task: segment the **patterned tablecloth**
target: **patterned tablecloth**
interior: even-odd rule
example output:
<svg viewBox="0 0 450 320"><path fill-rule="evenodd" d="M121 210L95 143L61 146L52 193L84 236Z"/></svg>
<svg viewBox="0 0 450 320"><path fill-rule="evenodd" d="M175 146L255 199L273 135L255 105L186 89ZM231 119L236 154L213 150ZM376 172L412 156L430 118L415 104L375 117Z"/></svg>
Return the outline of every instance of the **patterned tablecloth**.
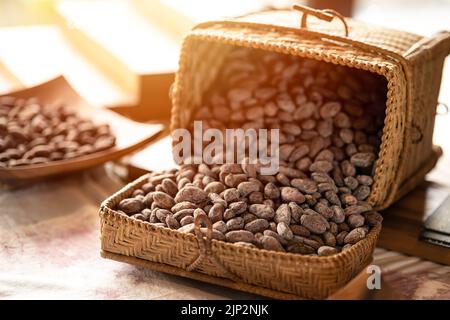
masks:
<svg viewBox="0 0 450 320"><path fill-rule="evenodd" d="M124 184L102 167L80 174L10 190L0 190L0 299L252 299L260 297L179 277L172 276L121 263L102 259L99 254L99 223L98 212L99 204L108 196L119 189ZM450 299L450 268L397 253L380 249L376 249L374 263L382 267L382 279L401 296L410 299Z"/></svg>

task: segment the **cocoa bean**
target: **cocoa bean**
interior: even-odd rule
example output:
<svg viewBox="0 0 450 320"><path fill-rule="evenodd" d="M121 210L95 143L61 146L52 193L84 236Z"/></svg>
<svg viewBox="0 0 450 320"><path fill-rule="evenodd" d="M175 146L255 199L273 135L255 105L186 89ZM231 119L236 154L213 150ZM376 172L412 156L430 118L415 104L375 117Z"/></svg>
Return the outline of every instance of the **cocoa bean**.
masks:
<svg viewBox="0 0 450 320"><path fill-rule="evenodd" d="M371 186L373 183L373 178L369 176L365 175L359 175L356 177L358 182L363 185L367 186Z"/></svg>
<svg viewBox="0 0 450 320"><path fill-rule="evenodd" d="M359 167L366 168L371 166L374 162L376 158L375 154L374 153L366 152L355 153L351 158L350 161L354 166Z"/></svg>
<svg viewBox="0 0 450 320"><path fill-rule="evenodd" d="M324 119L331 118L337 115L341 109L342 105L338 102L326 102L320 109L320 116Z"/></svg>
<svg viewBox="0 0 450 320"><path fill-rule="evenodd" d="M195 224L193 223L189 223L191 224L187 224L179 228L178 231L182 232L183 233L194 233L195 228Z"/></svg>
<svg viewBox="0 0 450 320"><path fill-rule="evenodd" d="M247 203L243 202L244 201L240 201L238 202L234 202L230 204L223 214L223 218L226 220L228 220L236 216L237 215L242 213L246 211L247 209Z"/></svg>
<svg viewBox="0 0 450 320"><path fill-rule="evenodd" d="M227 228L229 230L239 230L244 228L244 219L241 217L236 217L231 219L226 222Z"/></svg>
<svg viewBox="0 0 450 320"><path fill-rule="evenodd" d="M171 212L165 209L162 209L158 208L155 211L157 219L161 222L165 224L167 216L171 215Z"/></svg>
<svg viewBox="0 0 450 320"><path fill-rule="evenodd" d="M336 245L336 239L332 232L328 231L322 235L324 242L327 246L335 247Z"/></svg>
<svg viewBox="0 0 450 320"><path fill-rule="evenodd" d="M240 195L244 197L248 195L252 192L255 192L260 191L260 186L258 183L254 182L242 182L237 186L237 190L238 190Z"/></svg>
<svg viewBox="0 0 450 320"><path fill-rule="evenodd" d="M248 197L249 203L252 204L259 204L263 203L264 199L264 197L263 193L259 192L252 192Z"/></svg>
<svg viewBox="0 0 450 320"><path fill-rule="evenodd" d="M176 204L171 208L171 211L174 213L176 213L182 210L189 209L195 209L199 206L191 202L187 201L183 201Z"/></svg>
<svg viewBox="0 0 450 320"><path fill-rule="evenodd" d="M225 210L223 205L219 203L215 203L211 208L208 213L208 216L211 221L211 223L214 223L223 219L224 210Z"/></svg>
<svg viewBox="0 0 450 320"><path fill-rule="evenodd" d="M173 215L167 215L166 219L165 220L166 225L171 229L177 229L181 226L177 219L174 218Z"/></svg>
<svg viewBox="0 0 450 320"><path fill-rule="evenodd" d="M187 216L183 217L180 221L180 225L183 226L194 223L194 217L192 216Z"/></svg>
<svg viewBox="0 0 450 320"><path fill-rule="evenodd" d="M361 185L355 189L353 193L353 194L357 200L365 200L369 195L371 190L369 186L363 185Z"/></svg>
<svg viewBox="0 0 450 320"><path fill-rule="evenodd" d="M275 213L274 221L277 223L283 222L289 225L291 221L291 210L288 204L281 204L278 208Z"/></svg>
<svg viewBox="0 0 450 320"><path fill-rule="evenodd" d="M261 232L262 232L268 228L269 226L269 224L267 220L263 219L255 219L245 224L245 230L247 230L254 233Z"/></svg>
<svg viewBox="0 0 450 320"><path fill-rule="evenodd" d="M225 234L225 237L228 242L247 242L251 243L255 241L255 237L253 233L249 231L245 230L237 230L233 231L230 231Z"/></svg>
<svg viewBox="0 0 450 320"><path fill-rule="evenodd" d="M153 202L159 207L165 209L171 209L175 204L175 202L173 198L169 195L163 192L158 191L154 191L156 192L153 192Z"/></svg>
<svg viewBox="0 0 450 320"><path fill-rule="evenodd" d="M276 199L280 197L280 191L278 187L273 183L269 183L265 185L264 190L264 194L267 198L272 199Z"/></svg>
<svg viewBox="0 0 450 320"><path fill-rule="evenodd" d="M283 247L277 239L273 237L264 235L261 240L262 247L267 250L270 250L283 252L285 251Z"/></svg>
<svg viewBox="0 0 450 320"><path fill-rule="evenodd" d="M310 235L310 231L306 228L304 226L298 225L290 225L291 231L292 231L294 235L305 237L309 237Z"/></svg>
<svg viewBox="0 0 450 320"><path fill-rule="evenodd" d="M229 189L228 189L223 192L223 196L224 200L228 203L239 201L240 197L240 195L239 191L235 188L231 188Z"/></svg>
<svg viewBox="0 0 450 320"><path fill-rule="evenodd" d="M281 199L286 202L290 202L303 203L305 200L305 196L298 190L294 188L290 187L282 187L281 190Z"/></svg>
<svg viewBox="0 0 450 320"><path fill-rule="evenodd" d="M264 219L268 220L272 219L275 215L275 211L274 210L271 206L264 204L254 204L249 206L249 211L258 217Z"/></svg>
<svg viewBox="0 0 450 320"><path fill-rule="evenodd" d="M121 201L118 206L119 209L129 215L141 212L145 207L143 202L137 199L133 198L129 198Z"/></svg>
<svg viewBox="0 0 450 320"><path fill-rule="evenodd" d="M374 226L382 223L383 217L378 212L372 211L368 211L370 212L366 212L363 214L365 218L365 223L366 221L369 226Z"/></svg>
<svg viewBox="0 0 450 320"><path fill-rule="evenodd" d="M341 231L341 232L337 234L336 238L336 242L338 245L342 245L344 244L344 240L348 233L347 231Z"/></svg>
<svg viewBox="0 0 450 320"><path fill-rule="evenodd" d="M328 206L322 203L317 203L314 208L316 212L317 212L322 215L325 219L331 219L334 215L334 211Z"/></svg>
<svg viewBox="0 0 450 320"><path fill-rule="evenodd" d="M329 246L321 246L317 251L319 256L328 256L339 253L338 252L338 251L335 247Z"/></svg>
<svg viewBox="0 0 450 320"><path fill-rule="evenodd" d="M191 186L187 186L178 191L178 192L175 197L175 202L179 203L184 201L188 201L193 203L196 204L200 204L206 201L208 196L206 192L197 187Z"/></svg>
<svg viewBox="0 0 450 320"><path fill-rule="evenodd" d="M300 222L300 219L303 214L304 213L302 208L296 203L294 202L290 202L288 205L290 209L292 221L296 223Z"/></svg>
<svg viewBox="0 0 450 320"><path fill-rule="evenodd" d="M288 240L292 239L293 237L293 233L288 224L284 222L279 222L277 225L277 233L282 237Z"/></svg>
<svg viewBox="0 0 450 320"><path fill-rule="evenodd" d="M307 194L311 194L317 191L318 190L316 182L310 179L306 178L304 179L295 179L291 180L291 185L296 188L300 190L303 193Z"/></svg>
<svg viewBox="0 0 450 320"><path fill-rule="evenodd" d="M162 180L162 187L165 192L172 197L175 197L178 191L178 188L176 184L170 179L166 179L168 178Z"/></svg>
<svg viewBox="0 0 450 320"><path fill-rule="evenodd" d="M352 228L355 228L363 226L365 220L363 216L359 214L354 214L347 217L347 221L348 225Z"/></svg>
<svg viewBox="0 0 450 320"><path fill-rule="evenodd" d="M352 230L345 236L344 241L345 244L354 244L365 238L367 232L365 231L367 230L361 227L359 227Z"/></svg>

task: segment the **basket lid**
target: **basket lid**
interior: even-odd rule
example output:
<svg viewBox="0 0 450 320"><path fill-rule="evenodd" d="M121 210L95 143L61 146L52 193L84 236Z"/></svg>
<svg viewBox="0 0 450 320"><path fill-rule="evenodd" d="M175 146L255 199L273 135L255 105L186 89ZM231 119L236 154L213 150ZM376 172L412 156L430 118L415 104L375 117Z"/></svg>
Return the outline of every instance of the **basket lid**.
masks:
<svg viewBox="0 0 450 320"><path fill-rule="evenodd" d="M211 29L216 25L234 27L244 27L262 30L266 29L269 37L271 31L283 32L287 34L294 33L304 36L313 36L327 39L354 46L366 50L373 51L390 56L405 63L422 48L428 49L440 42L444 42L443 54L447 55L450 51L450 32L446 31L437 34L430 38L404 31L397 30L374 25L344 17L334 10L318 10L295 4L294 10L282 9L272 9L253 13L226 20L204 22L196 26L193 30L204 29Z"/></svg>

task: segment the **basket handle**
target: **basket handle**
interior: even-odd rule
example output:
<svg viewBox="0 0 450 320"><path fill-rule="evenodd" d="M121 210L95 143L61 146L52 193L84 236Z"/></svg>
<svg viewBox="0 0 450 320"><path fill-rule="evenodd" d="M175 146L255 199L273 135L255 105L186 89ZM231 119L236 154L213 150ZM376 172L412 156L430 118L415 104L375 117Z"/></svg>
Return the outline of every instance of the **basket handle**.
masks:
<svg viewBox="0 0 450 320"><path fill-rule="evenodd" d="M200 245L201 250L205 254L211 254L211 250L212 230L212 224L210 220L204 213L199 213L196 217L194 221L194 231L198 241ZM202 231L201 230L201 224L204 223L206 227L206 239L204 239L204 236Z"/></svg>
<svg viewBox="0 0 450 320"><path fill-rule="evenodd" d="M212 224L211 221L201 209L195 209L199 211L195 218L194 223L194 232L196 236L199 247L199 255L195 258L193 262L189 264L186 268L187 271L195 271L200 265L204 260L210 260L220 273L225 277L236 282L240 281L239 277L238 277L225 267L217 258L212 251L212 244L211 242L213 238ZM201 229L201 224L204 224L206 228L206 238Z"/></svg>
<svg viewBox="0 0 450 320"><path fill-rule="evenodd" d="M293 5L293 9L302 12L301 24L301 28L307 29L307 19L308 15L312 15L319 19L324 21L331 22L335 17L342 21L344 28L345 33L345 37L348 37L349 29L346 21L344 16L338 12L332 9L326 9L322 10L314 9L306 6L295 4L297 5Z"/></svg>

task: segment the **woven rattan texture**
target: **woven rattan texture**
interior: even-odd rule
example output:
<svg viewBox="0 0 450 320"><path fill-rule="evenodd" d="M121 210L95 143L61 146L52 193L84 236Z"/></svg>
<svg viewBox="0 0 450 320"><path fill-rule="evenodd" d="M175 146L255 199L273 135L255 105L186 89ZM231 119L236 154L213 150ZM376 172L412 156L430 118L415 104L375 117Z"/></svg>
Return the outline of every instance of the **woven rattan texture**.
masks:
<svg viewBox="0 0 450 320"><path fill-rule="evenodd" d="M218 260L239 281L234 281L237 288L241 282L244 289L249 285L271 289L274 292L293 294L299 297L316 299L325 298L348 282L370 262L377 238L380 230L379 226L373 228L369 233L367 238L348 249L336 255L328 257L318 257L287 253L281 253L258 249L247 248L216 240L212 240L212 252ZM156 227L147 222L140 221L123 215L112 209L123 199L129 197L135 189L146 183L149 176L144 176L128 185L105 201L100 209L101 225L101 247L103 251L137 258L171 266L184 270L199 256L199 247L196 237L192 234L185 234L166 228ZM218 272L218 268L209 260L204 260L195 271L219 278L227 278L225 274Z"/></svg>
<svg viewBox="0 0 450 320"><path fill-rule="evenodd" d="M346 21L350 30L348 38L355 41L368 44L390 51L394 52L400 55L404 55L414 43L420 41L422 37L415 34L368 24L347 18ZM232 20L236 22L253 23L261 25L272 25L299 30L301 13L293 11L279 10L277 11L268 11L248 15ZM321 21L313 17L308 17L308 29L318 31L325 34L340 36L344 35L342 23L336 19L329 23Z"/></svg>

